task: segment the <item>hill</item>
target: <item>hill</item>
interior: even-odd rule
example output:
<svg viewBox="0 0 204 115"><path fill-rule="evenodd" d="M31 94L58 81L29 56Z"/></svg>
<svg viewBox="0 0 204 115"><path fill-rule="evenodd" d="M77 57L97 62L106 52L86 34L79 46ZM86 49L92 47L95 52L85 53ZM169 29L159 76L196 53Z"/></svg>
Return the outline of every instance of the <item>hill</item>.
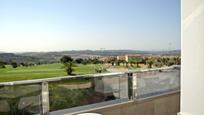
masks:
<svg viewBox="0 0 204 115"><path fill-rule="evenodd" d="M35 57L28 56L24 56L18 55L11 53L0 53L0 61L7 62L7 63L14 62L20 63L23 62L31 63L32 62L38 62L41 60Z"/></svg>
<svg viewBox="0 0 204 115"><path fill-rule="evenodd" d="M73 58L91 58L98 57L111 56L115 56L129 54L144 54L159 55L163 56L168 55L166 56L173 55L180 56L180 50L166 51L148 51L130 50L71 50L69 51L49 52L34 52L16 53L0 53L0 60L3 61L8 62L15 61L19 63L22 62L35 62L33 63L40 62L46 63L49 62L56 62L64 55L68 55L72 57Z"/></svg>
<svg viewBox="0 0 204 115"><path fill-rule="evenodd" d="M73 50L69 51L53 52L32 52L22 53L19 55L26 56L30 56L38 58L48 59L52 59L54 60L58 59L64 55L69 55L73 57L74 58L83 58L92 57L109 56L115 56L129 54L144 54L161 55L180 55L180 50L164 51L147 51L131 50Z"/></svg>

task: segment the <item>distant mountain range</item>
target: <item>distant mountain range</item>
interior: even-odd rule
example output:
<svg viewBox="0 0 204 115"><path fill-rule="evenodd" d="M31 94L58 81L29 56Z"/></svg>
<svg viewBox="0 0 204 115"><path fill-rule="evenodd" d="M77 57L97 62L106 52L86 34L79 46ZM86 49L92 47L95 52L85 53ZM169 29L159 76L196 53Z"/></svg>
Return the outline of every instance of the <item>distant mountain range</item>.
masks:
<svg viewBox="0 0 204 115"><path fill-rule="evenodd" d="M7 63L14 62L19 62L17 63L26 62L30 63L33 62L37 62L41 60L35 57L28 56L24 56L18 55L11 53L0 53L0 61L7 62Z"/></svg>
<svg viewBox="0 0 204 115"><path fill-rule="evenodd" d="M52 62L59 61L60 58L64 55L68 55L73 57L74 58L81 58L98 57L111 56L115 56L129 54L143 54L160 55L175 55L180 56L181 52L180 50L164 51L148 51L130 50L73 50L69 51L51 52L34 52L16 53L0 53L0 61L11 62L9 61L24 62Z"/></svg>

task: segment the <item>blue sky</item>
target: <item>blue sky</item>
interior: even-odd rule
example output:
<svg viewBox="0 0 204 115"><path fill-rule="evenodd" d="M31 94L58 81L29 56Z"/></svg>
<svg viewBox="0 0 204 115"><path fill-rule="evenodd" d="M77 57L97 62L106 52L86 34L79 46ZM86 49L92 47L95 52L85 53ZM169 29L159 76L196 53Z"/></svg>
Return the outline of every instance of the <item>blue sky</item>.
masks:
<svg viewBox="0 0 204 115"><path fill-rule="evenodd" d="M180 49L180 0L0 0L0 51L12 52L31 51L50 51L73 50L80 50L87 49L96 50L101 48L110 49L122 49L145 50L157 50Z"/></svg>

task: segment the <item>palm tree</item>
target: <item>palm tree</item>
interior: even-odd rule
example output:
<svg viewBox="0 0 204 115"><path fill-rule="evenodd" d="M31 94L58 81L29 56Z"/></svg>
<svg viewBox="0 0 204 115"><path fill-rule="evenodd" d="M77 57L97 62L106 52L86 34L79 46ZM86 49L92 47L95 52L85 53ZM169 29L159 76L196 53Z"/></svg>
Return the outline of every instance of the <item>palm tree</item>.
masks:
<svg viewBox="0 0 204 115"><path fill-rule="evenodd" d="M166 57L162 58L162 61L163 65L168 65L169 58L164 58Z"/></svg>
<svg viewBox="0 0 204 115"><path fill-rule="evenodd" d="M147 61L148 65L148 68L152 68L153 64L154 64L153 60L149 60Z"/></svg>
<svg viewBox="0 0 204 115"><path fill-rule="evenodd" d="M180 57L174 57L173 59L175 64L178 65L180 65L181 62Z"/></svg>

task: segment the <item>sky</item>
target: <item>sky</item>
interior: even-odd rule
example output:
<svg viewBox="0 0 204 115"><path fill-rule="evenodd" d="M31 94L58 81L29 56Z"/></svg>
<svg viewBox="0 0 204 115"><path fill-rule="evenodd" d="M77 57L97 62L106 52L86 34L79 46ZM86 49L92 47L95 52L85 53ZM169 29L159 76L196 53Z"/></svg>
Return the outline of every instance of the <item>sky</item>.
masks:
<svg viewBox="0 0 204 115"><path fill-rule="evenodd" d="M180 38L180 0L0 0L0 51L7 52L19 52L34 51L38 52L43 51L53 51L76 50L81 50L120 49L143 50L169 50L180 49L181 45Z"/></svg>

